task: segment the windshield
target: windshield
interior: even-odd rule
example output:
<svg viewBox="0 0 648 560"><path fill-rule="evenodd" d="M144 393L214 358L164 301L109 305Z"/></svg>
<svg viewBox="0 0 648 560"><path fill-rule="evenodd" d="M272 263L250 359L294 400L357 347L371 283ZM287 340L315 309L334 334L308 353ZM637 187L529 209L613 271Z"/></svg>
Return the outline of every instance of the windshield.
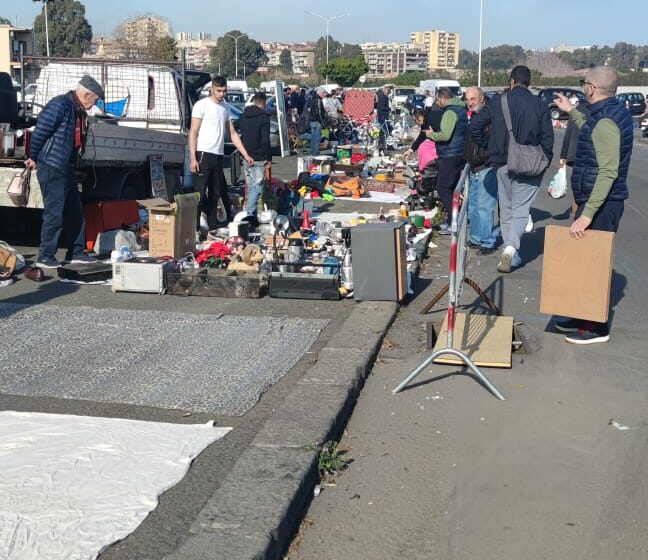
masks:
<svg viewBox="0 0 648 560"><path fill-rule="evenodd" d="M449 88L452 92L455 97L461 97L462 95L462 91L460 87L453 86L449 86Z"/></svg>
<svg viewBox="0 0 648 560"><path fill-rule="evenodd" d="M411 95L415 93L415 89L411 88L396 88L395 91L395 95L398 96L404 96Z"/></svg>

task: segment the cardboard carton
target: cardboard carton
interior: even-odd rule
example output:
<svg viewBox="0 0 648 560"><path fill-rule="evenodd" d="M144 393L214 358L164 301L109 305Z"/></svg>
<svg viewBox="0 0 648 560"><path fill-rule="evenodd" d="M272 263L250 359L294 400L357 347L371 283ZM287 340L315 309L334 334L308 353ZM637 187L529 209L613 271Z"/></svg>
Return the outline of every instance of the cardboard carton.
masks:
<svg viewBox="0 0 648 560"><path fill-rule="evenodd" d="M613 254L615 234L611 232L586 230L583 239L572 239L569 234L569 227L547 226L545 233L544 256L539 310L543 313L598 322L607 322L610 300Z"/></svg>
<svg viewBox="0 0 648 560"><path fill-rule="evenodd" d="M175 259L180 258L187 252L194 252L196 248L196 231L198 199L196 193L175 196L175 202L170 203L160 198L137 201L149 210L149 255L153 257L171 256Z"/></svg>

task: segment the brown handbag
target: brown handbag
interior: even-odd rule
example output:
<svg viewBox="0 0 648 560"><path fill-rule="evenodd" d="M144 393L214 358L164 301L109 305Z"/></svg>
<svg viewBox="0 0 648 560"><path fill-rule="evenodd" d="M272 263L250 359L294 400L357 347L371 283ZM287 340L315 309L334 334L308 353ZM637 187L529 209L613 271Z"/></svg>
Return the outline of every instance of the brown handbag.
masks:
<svg viewBox="0 0 648 560"><path fill-rule="evenodd" d="M7 190L7 194L15 206L23 207L27 206L29 200L30 190L31 169L26 167L22 172L15 174L11 181Z"/></svg>

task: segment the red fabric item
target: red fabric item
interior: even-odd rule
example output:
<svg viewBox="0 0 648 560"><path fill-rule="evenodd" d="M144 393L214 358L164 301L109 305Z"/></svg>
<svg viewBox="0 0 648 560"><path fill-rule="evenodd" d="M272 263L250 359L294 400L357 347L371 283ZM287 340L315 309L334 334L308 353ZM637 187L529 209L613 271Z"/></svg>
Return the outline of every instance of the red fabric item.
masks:
<svg viewBox="0 0 648 560"><path fill-rule="evenodd" d="M373 114L374 109L375 95L373 91L352 89L346 92L344 103L344 114L355 121L361 121Z"/></svg>

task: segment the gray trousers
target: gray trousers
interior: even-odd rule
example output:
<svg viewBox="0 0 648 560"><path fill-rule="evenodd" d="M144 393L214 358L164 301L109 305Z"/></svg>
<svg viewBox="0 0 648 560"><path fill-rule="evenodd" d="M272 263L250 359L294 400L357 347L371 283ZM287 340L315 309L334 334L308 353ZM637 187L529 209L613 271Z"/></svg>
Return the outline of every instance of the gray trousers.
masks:
<svg viewBox="0 0 648 560"><path fill-rule="evenodd" d="M517 252L520 247L520 240L525 231L531 206L542 181L542 175L533 177L509 174L507 166L499 167L497 172L498 186L498 194L500 210L500 225L504 246L512 246Z"/></svg>

